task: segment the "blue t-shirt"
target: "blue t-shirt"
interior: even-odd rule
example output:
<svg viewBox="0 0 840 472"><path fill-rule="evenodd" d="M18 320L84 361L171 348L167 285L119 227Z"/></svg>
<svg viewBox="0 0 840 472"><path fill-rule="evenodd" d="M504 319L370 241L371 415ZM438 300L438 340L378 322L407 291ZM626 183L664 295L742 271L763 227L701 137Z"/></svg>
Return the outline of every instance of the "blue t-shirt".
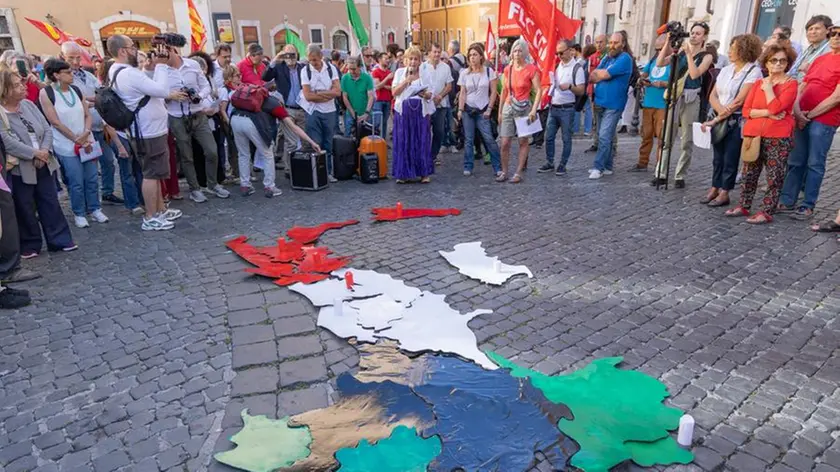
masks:
<svg viewBox="0 0 840 472"><path fill-rule="evenodd" d="M288 99L286 101L286 107L296 107L298 106L297 102L301 91L301 87L299 77L296 68L290 68L290 86Z"/></svg>
<svg viewBox="0 0 840 472"><path fill-rule="evenodd" d="M647 86L645 90L644 98L642 104L643 108L666 109L666 104L664 97L666 87L659 87ZM648 76L650 82L662 81L667 83L670 75L670 64L663 67L657 67L655 58L645 66L644 71Z"/></svg>
<svg viewBox="0 0 840 472"><path fill-rule="evenodd" d="M596 69L606 69L610 76L610 80L600 82L594 85L595 100L595 104L606 109L621 110L625 108L628 98L629 84L633 67L635 67L632 57L628 54L623 52L615 58L607 54Z"/></svg>

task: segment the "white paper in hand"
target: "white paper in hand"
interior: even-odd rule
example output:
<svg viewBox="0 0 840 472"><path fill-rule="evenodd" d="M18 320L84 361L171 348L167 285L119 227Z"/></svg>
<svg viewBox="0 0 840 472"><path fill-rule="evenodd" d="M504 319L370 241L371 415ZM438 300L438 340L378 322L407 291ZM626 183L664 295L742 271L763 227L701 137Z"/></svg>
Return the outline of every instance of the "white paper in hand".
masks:
<svg viewBox="0 0 840 472"><path fill-rule="evenodd" d="M81 162L87 162L96 159L101 156L102 156L103 152L100 145L96 140L91 143L91 151L87 152L84 147L80 148L79 153Z"/></svg>
<svg viewBox="0 0 840 472"><path fill-rule="evenodd" d="M535 119L534 122L530 123L528 121L528 116L523 117L515 118L515 125L517 130L517 134L519 138L527 137L542 131L541 123L539 119Z"/></svg>
<svg viewBox="0 0 840 472"><path fill-rule="evenodd" d="M693 122L693 141L694 145L700 148L705 149L711 149L711 131L712 130L708 129L704 132L702 128L702 123L698 122Z"/></svg>

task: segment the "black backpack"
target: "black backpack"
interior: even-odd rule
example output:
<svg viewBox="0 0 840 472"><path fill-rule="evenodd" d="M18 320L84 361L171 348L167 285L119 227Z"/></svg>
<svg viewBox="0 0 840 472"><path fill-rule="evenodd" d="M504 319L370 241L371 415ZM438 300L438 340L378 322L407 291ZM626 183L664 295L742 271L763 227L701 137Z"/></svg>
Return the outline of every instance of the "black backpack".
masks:
<svg viewBox="0 0 840 472"><path fill-rule="evenodd" d="M96 90L94 106L96 110L100 115L105 123L117 130L129 130L134 124L135 132L135 138L140 139L139 132L139 127L136 122L136 117L139 112L150 100L150 96L144 96L140 101L135 111L130 110L115 91L117 76L128 67L123 67L116 70L112 79L109 87L103 87Z"/></svg>
<svg viewBox="0 0 840 472"><path fill-rule="evenodd" d="M573 68L572 85L575 86L580 85L575 83L575 79L577 74L577 71L582 68L584 73L584 93L580 96L576 97L574 108L576 112L580 112L584 110L586 105L588 101L588 94L586 90L589 84L589 77L588 68L581 63L577 63Z"/></svg>

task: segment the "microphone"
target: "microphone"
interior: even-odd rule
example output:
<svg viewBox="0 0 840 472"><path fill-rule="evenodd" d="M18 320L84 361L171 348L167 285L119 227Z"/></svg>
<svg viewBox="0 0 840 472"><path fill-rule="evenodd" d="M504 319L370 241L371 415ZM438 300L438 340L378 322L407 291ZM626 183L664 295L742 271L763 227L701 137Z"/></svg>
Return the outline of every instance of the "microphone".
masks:
<svg viewBox="0 0 840 472"><path fill-rule="evenodd" d="M662 25L657 29L657 35L661 35L667 32L667 23Z"/></svg>

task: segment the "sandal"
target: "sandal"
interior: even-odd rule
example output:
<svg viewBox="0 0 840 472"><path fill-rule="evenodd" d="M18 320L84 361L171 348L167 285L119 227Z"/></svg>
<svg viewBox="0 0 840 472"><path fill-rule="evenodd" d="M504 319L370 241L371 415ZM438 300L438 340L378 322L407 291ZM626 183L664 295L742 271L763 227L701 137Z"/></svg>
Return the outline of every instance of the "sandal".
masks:
<svg viewBox="0 0 840 472"><path fill-rule="evenodd" d="M501 183L501 182L505 182L507 179L507 177L505 173L500 171L496 175L495 181Z"/></svg>
<svg viewBox="0 0 840 472"><path fill-rule="evenodd" d="M773 221L773 217L769 214L764 211L760 211L754 215L746 220L747 223L756 225L763 224L771 223Z"/></svg>
<svg viewBox="0 0 840 472"><path fill-rule="evenodd" d="M522 179L519 173L515 173L511 179L510 179L509 183L513 184L517 184L521 182L523 180Z"/></svg>
<svg viewBox="0 0 840 472"><path fill-rule="evenodd" d="M423 177L420 181L421 184L427 184L431 182L430 177L426 176L427 177Z"/></svg>
<svg viewBox="0 0 840 472"><path fill-rule="evenodd" d="M724 215L728 217L743 217L750 216L750 210L739 205L735 208L725 211Z"/></svg>
<svg viewBox="0 0 840 472"><path fill-rule="evenodd" d="M717 207L726 206L730 204L730 200L727 194L726 198L722 200L719 194L715 199L711 200L707 205L710 207Z"/></svg>
<svg viewBox="0 0 840 472"><path fill-rule="evenodd" d="M776 208L775 213L781 214L792 213L794 210L794 208L790 208L782 204L778 204Z"/></svg>
<svg viewBox="0 0 840 472"><path fill-rule="evenodd" d="M811 226L811 230L815 232L830 233L836 233L840 232L840 225L834 221L829 221L820 224Z"/></svg>
<svg viewBox="0 0 840 472"><path fill-rule="evenodd" d="M702 204L708 204L712 201L718 196L719 192L717 190L708 192L704 198L700 200L701 205Z"/></svg>

